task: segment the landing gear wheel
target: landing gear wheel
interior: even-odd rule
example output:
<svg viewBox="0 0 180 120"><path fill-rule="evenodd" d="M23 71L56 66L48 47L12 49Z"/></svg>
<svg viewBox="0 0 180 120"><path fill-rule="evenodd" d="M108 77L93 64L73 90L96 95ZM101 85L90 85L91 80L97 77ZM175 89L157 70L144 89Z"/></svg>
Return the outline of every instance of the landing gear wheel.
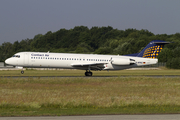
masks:
<svg viewBox="0 0 180 120"><path fill-rule="evenodd" d="M21 71L21 74L24 74L24 71Z"/></svg>
<svg viewBox="0 0 180 120"><path fill-rule="evenodd" d="M92 76L92 72L85 72L85 76Z"/></svg>

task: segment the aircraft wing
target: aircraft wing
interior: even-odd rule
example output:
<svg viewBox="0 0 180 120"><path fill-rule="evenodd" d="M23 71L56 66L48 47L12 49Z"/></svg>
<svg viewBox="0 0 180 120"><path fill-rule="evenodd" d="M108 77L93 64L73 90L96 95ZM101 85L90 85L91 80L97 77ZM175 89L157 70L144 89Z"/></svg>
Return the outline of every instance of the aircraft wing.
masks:
<svg viewBox="0 0 180 120"><path fill-rule="evenodd" d="M103 67L104 69L104 64L109 64L107 63L74 63L76 64L71 64L72 67L83 67L81 68L86 67L88 68L89 66L91 69L98 70L102 70Z"/></svg>
<svg viewBox="0 0 180 120"><path fill-rule="evenodd" d="M75 67L88 66L94 66L107 64L109 63L74 63L76 64L71 64L71 66Z"/></svg>

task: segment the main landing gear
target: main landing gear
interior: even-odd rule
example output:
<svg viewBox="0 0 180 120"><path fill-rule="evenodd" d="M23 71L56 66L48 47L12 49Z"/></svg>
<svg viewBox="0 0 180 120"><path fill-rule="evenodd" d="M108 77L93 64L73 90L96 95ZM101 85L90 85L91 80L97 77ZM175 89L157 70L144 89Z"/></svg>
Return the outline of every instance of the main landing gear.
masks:
<svg viewBox="0 0 180 120"><path fill-rule="evenodd" d="M92 73L89 69L89 73L86 69L85 76L92 76Z"/></svg>

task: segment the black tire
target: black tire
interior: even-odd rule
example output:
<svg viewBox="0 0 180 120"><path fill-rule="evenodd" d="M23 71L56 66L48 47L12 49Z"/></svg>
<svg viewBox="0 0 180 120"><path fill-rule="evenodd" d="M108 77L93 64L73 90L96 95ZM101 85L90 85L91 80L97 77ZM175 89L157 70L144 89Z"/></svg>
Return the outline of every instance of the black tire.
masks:
<svg viewBox="0 0 180 120"><path fill-rule="evenodd" d="M88 76L92 76L92 72L88 72Z"/></svg>
<svg viewBox="0 0 180 120"><path fill-rule="evenodd" d="M85 72L85 76L92 76L92 72Z"/></svg>
<svg viewBox="0 0 180 120"><path fill-rule="evenodd" d="M21 74L24 74L24 71L21 71Z"/></svg>

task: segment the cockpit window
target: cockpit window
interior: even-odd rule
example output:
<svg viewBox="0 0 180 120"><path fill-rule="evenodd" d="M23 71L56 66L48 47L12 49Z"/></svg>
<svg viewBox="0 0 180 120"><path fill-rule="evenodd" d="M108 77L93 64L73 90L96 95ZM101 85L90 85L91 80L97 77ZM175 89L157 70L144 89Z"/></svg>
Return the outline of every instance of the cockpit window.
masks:
<svg viewBox="0 0 180 120"><path fill-rule="evenodd" d="M12 57L20 58L20 55L13 55Z"/></svg>

